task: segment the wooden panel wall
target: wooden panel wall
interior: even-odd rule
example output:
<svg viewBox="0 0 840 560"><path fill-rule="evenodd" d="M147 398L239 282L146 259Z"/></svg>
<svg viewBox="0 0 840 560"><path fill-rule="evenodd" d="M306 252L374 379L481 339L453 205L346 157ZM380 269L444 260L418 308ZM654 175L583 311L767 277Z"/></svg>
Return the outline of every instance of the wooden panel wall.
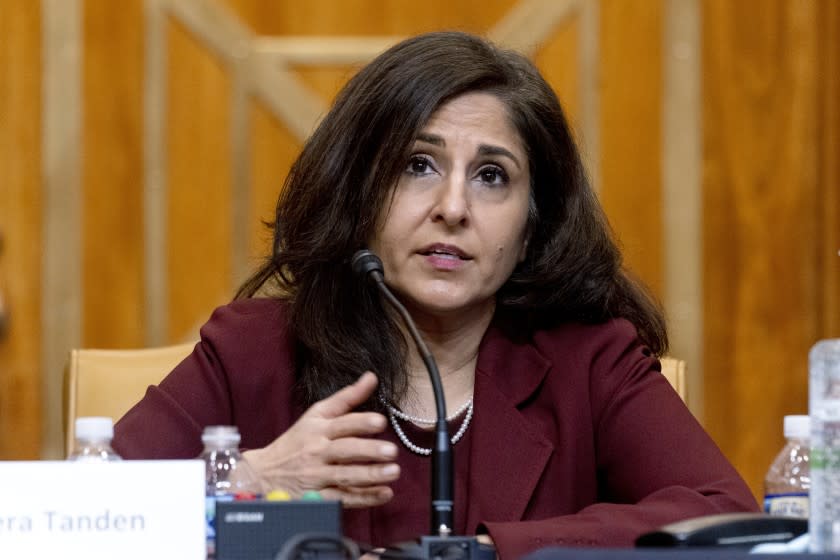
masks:
<svg viewBox="0 0 840 560"><path fill-rule="evenodd" d="M142 0L121 1L118 10L110 0L86 0L84 4L83 127L83 240L82 244L84 309L81 341L85 347L137 347L143 345L143 238L142 231L143 209L142 197L143 163L142 145L143 133L143 19Z"/></svg>
<svg viewBox="0 0 840 560"><path fill-rule="evenodd" d="M167 268L170 308L178 308L178 313L170 313L168 331L171 342L197 335L196 324L205 320L213 307L231 299L230 269L231 217L231 156L229 147L230 111L230 81L217 59L178 24L171 21L168 32L168 72L167 107L168 172L167 183L169 189L167 227L169 236Z"/></svg>
<svg viewBox="0 0 840 560"><path fill-rule="evenodd" d="M765 471L782 444L782 417L786 414L807 413L807 352L818 338L837 335L837 258L836 102L837 49L836 40L837 10L834 2L765 1L759 11L750 3L709 0L704 4L704 126L705 284L706 426L758 494ZM834 25L834 39L820 30Z"/></svg>
<svg viewBox="0 0 840 560"><path fill-rule="evenodd" d="M0 0L0 127L0 234L4 248L0 252L0 286L10 313L9 330L5 337L0 339L0 458L33 459L39 455L41 417L40 340L40 285L41 203L40 178L41 152L40 123L41 53L40 45L41 17L38 3L25 0Z"/></svg>
<svg viewBox="0 0 840 560"><path fill-rule="evenodd" d="M632 0L616 0L603 3L601 11L602 58L601 63L601 182L600 197L624 252L627 265L644 280L659 299L664 298L664 282L661 159L662 118L662 47L663 5L659 2L639 2Z"/></svg>
<svg viewBox="0 0 840 560"><path fill-rule="evenodd" d="M702 0L704 173L703 217L705 408L703 418L710 432L757 492L771 457L781 445L781 415L806 410L806 351L818 336L840 336L840 162L840 6L831 0L767 0L758 11L753 3ZM80 337L84 346L140 346L145 341L143 215L143 96L146 43L143 0L84 0L82 269L84 306ZM230 146L232 79L223 62L171 17L167 27L166 143L168 199L167 295L171 303L167 341L191 338L212 308L231 297L232 165ZM40 425L40 343L41 163L40 3L0 0L0 227L8 248L0 257L0 283L14 314L9 338L0 342L0 459L37 454ZM602 0L599 4L599 158L595 162L602 200L631 267L662 297L666 293L662 177L663 42L666 1ZM259 35L406 35L438 28L488 31L517 1L458 2L430 0L419 11L398 0L313 1L219 0L245 25ZM250 133L249 245L253 264L267 249L270 236L259 221L271 219L276 195L301 142L292 131L254 100L249 105ZM579 88L581 20L573 17L540 46L534 57L560 95L580 136L585 101ZM301 66L294 72L325 104L355 68L351 66Z"/></svg>
<svg viewBox="0 0 840 560"><path fill-rule="evenodd" d="M818 29L818 44L820 64L818 76L821 113L818 122L819 148L819 172L820 225L819 274L821 278L822 305L821 310L821 336L840 336L840 156L840 69L840 3L829 0L824 0L821 6Z"/></svg>
<svg viewBox="0 0 840 560"><path fill-rule="evenodd" d="M515 4L517 0L487 0L479 3L444 0L426 0L419 10L416 5L409 8L402 0L352 0L339 6L332 0L310 0L305 7L296 2L287 0L273 2L262 0L224 0L253 30L262 35L406 35L447 28L454 28L483 33L495 23Z"/></svg>

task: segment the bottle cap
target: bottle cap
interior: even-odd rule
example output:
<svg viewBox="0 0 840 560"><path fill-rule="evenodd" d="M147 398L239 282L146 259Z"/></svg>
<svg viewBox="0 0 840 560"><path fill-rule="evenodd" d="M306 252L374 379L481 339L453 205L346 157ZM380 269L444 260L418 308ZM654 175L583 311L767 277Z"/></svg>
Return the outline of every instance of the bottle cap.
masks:
<svg viewBox="0 0 840 560"><path fill-rule="evenodd" d="M80 417L75 420L75 435L77 439L94 440L101 440L105 439L109 440L113 438L113 420L109 417Z"/></svg>
<svg viewBox="0 0 840 560"><path fill-rule="evenodd" d="M840 359L840 339L834 338L836 339L827 339L821 340L813 345L809 352L809 361L812 365L820 363L825 361L836 362Z"/></svg>
<svg viewBox="0 0 840 560"><path fill-rule="evenodd" d="M810 439L810 419L808 415L788 415L784 417L784 438Z"/></svg>
<svg viewBox="0 0 840 560"><path fill-rule="evenodd" d="M209 443L216 445L235 446L239 444L241 437L236 426L228 426L221 425L217 426L205 426L202 436L202 441L205 445Z"/></svg>

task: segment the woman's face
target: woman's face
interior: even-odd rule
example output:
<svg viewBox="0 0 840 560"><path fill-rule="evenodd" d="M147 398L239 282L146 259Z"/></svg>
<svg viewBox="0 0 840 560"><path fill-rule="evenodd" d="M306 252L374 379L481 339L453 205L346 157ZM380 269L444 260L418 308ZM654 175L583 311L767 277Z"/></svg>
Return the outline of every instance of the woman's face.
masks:
<svg viewBox="0 0 840 560"><path fill-rule="evenodd" d="M469 311L493 311L496 293L525 255L530 184L529 165L521 138L511 123L506 106L492 94L476 92L462 95L442 105L420 131L404 170L394 189L390 206L386 205L379 217L377 232L369 247L383 260L386 282L409 308L416 312L438 315Z"/></svg>

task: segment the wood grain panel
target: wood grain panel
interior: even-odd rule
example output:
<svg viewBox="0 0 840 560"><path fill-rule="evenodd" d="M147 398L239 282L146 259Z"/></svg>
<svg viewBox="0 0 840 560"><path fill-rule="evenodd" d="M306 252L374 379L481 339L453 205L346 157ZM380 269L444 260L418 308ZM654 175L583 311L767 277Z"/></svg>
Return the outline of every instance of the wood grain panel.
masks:
<svg viewBox="0 0 840 560"><path fill-rule="evenodd" d="M10 313L9 329L5 338L0 339L0 459L35 459L39 455L41 422L40 325L41 234L41 186L40 179L41 157L41 73L40 4L25 0L0 0L0 141L0 234L3 238L3 248L0 252L0 282Z"/></svg>
<svg viewBox="0 0 840 560"><path fill-rule="evenodd" d="M234 288L231 282L231 156L229 148L230 82L221 64L189 34L175 22L169 24L167 101L169 111L167 120L168 160L167 180L168 188L168 246L167 267L169 311L168 336L172 343L197 336L197 326L205 321L215 306L230 300Z"/></svg>
<svg viewBox="0 0 840 560"><path fill-rule="evenodd" d="M767 0L757 10L754 4L709 0L704 5L704 198L705 214L704 237L705 285L706 426L758 496L767 467L782 445L782 416L807 411L807 352L819 333L818 225L816 212L820 205L817 171L820 153L817 132L819 90L817 29L819 24L818 3Z"/></svg>
<svg viewBox="0 0 840 560"><path fill-rule="evenodd" d="M313 91L318 93L320 98L323 102L325 107L329 107L335 96L349 79L362 67L358 65L349 65L345 66L335 65L321 65L317 66L301 65L293 65L292 69L295 75L300 78L303 83Z"/></svg>
<svg viewBox="0 0 840 560"><path fill-rule="evenodd" d="M660 299L664 296L663 273L661 170L662 36L663 15L661 2L637 2L633 0L612 0L601 4L601 158L600 167L601 179L600 198L624 251L626 263L652 290Z"/></svg>
<svg viewBox="0 0 840 560"><path fill-rule="evenodd" d="M704 211L706 426L757 493L768 463L781 445L781 417L807 409L807 350L817 338L840 335L840 67L840 4L832 0L766 0L761 6L724 0L704 0ZM143 342L142 181L143 0L116 3L103 0L85 0L83 137L84 345L133 346ZM43 230L41 77L41 2L0 0L0 224L7 248L0 258L0 274L13 316L9 337L0 342L0 458L31 458L38 454L42 404L53 400L41 390L41 317L52 312L41 305ZM218 60L177 24L170 24L167 97L170 111L167 133L169 201L168 229L169 341L191 337L213 306L231 298L231 165L229 145L230 80ZM662 83L662 2L600 1L601 194L610 219L625 248L628 263L661 296L665 287L660 166ZM257 33L291 35L408 35L441 27L487 32L516 4L516 0L430 0L417 9L400 0L310 1L223 0ZM258 221L271 218L277 191L301 143L261 107L253 105L249 238L254 259L267 250L269 236ZM558 30L538 51L535 58L565 102L572 121L578 125L583 99L577 87L579 20ZM301 67L293 70L325 101L353 70L352 66L325 68Z"/></svg>
<svg viewBox="0 0 840 560"><path fill-rule="evenodd" d="M83 304L82 299L82 134L83 2L79 0L45 0L41 3L42 17L42 92L42 167L41 171L43 203L41 215L42 224L41 319L41 362L43 386L43 430L42 453L45 458L61 458L61 374L69 351L81 344Z"/></svg>
<svg viewBox="0 0 840 560"><path fill-rule="evenodd" d="M822 299L821 338L840 338L840 156L840 71L840 4L834 0L822 0L821 5L820 28L819 32L821 61L820 76L822 82L821 93L820 144L820 184L822 219L821 237L822 241L820 254L822 278Z"/></svg>
<svg viewBox="0 0 840 560"><path fill-rule="evenodd" d="M581 121L580 76L580 69L578 53L579 36L581 32L580 17L574 17L557 29L547 42L539 46L533 59L546 79L552 86L559 98L566 115L580 142L585 145L583 125Z"/></svg>
<svg viewBox="0 0 840 560"><path fill-rule="evenodd" d="M270 255L273 230L263 222L273 223L276 203L283 181L300 150L301 145L294 135L280 123L258 103L253 103L251 110L252 128L256 141L252 143L254 149L251 155L252 177L251 214L249 222L250 230L250 260L254 265L261 264L261 259Z"/></svg>
<svg viewBox="0 0 840 560"><path fill-rule="evenodd" d="M84 308L82 346L104 348L142 346L144 341L143 288L142 198L143 180L142 157L143 27L137 23L143 21L143 0L122 1L118 10L110 0L86 0L84 7L84 50L85 56L83 86L84 114L83 137L84 152L83 161L83 274Z"/></svg>
<svg viewBox="0 0 840 560"><path fill-rule="evenodd" d="M669 327L670 355L680 357L690 364L687 383L692 389L688 396L689 408L702 424L704 389L702 259L702 145L701 38L700 0L665 0L663 7L662 62L663 67L661 164L662 174L662 231L664 302Z"/></svg>
<svg viewBox="0 0 840 560"><path fill-rule="evenodd" d="M369 35L407 35L447 28L455 28L483 33L515 4L517 0L473 0L454 2L450 0L428 0L419 5L407 5L404 0L348 0L338 5L332 0L309 0L304 8L299 2L288 0L269 2L262 0L225 0L257 33L265 35L309 35L316 34Z"/></svg>

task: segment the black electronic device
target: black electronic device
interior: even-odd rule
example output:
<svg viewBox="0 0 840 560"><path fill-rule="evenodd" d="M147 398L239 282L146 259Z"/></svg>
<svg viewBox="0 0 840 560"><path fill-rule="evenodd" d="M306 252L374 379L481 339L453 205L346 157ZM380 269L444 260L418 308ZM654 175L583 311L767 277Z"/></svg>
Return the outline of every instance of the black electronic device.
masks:
<svg viewBox="0 0 840 560"><path fill-rule="evenodd" d="M430 535L421 537L418 542L405 543L388 548L379 556L384 559L432 559L451 560L467 558L478 559L495 557L495 550L491 547L479 544L475 537L453 536L454 518L454 487L453 466L454 460L446 420L446 406L440 375L434 358L419 333L409 313L384 283L384 267L379 257L369 250L360 250L354 254L350 264L354 272L372 281L385 299L399 314L409 332L428 371L435 399L436 411L435 436L431 456L431 522Z"/></svg>
<svg viewBox="0 0 840 560"><path fill-rule="evenodd" d="M808 531L808 520L804 518L777 516L759 513L734 513L705 516L694 518L669 524L639 537L636 541L637 547L730 547L747 548L762 543L785 543L803 534Z"/></svg>
<svg viewBox="0 0 840 560"><path fill-rule="evenodd" d="M303 550L306 543L302 541L302 537L308 538L314 548L324 552L308 556L312 558L343 558L341 519L341 506L339 501L320 501L302 500L282 501L249 500L245 501L216 502L216 560L274 560L281 551L291 549L286 545L297 542L296 550ZM294 555L286 555L286 559L299 557Z"/></svg>

